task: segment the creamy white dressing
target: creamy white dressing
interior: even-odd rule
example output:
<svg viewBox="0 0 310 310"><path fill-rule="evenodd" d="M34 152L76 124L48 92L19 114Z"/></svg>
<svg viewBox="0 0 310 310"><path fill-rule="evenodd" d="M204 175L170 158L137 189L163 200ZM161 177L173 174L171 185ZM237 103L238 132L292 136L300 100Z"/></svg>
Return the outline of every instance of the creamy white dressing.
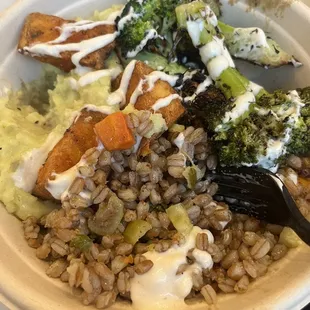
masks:
<svg viewBox="0 0 310 310"><path fill-rule="evenodd" d="M251 92L245 92L244 94L237 97L234 103L234 106L232 110L228 112L226 112L223 121L224 125L226 123L232 122L243 115L244 113L248 111L251 104L255 103L255 97L253 93Z"/></svg>
<svg viewBox="0 0 310 310"><path fill-rule="evenodd" d="M121 18L118 23L117 25L118 29L118 31L122 31L126 23L127 23L134 19L138 19L140 16L140 14L135 13L133 7L130 7L128 14Z"/></svg>
<svg viewBox="0 0 310 310"><path fill-rule="evenodd" d="M279 116L283 118L289 116L289 123L293 125L293 126L297 123L298 119L300 116L301 112L301 108L305 105L301 100L296 90L292 90L294 91L290 91L287 96L295 104L291 108L284 111L278 111L282 114L277 113L278 115Z"/></svg>
<svg viewBox="0 0 310 310"><path fill-rule="evenodd" d="M217 27L218 23L217 17L213 11L208 4L207 6L206 4L205 11L201 13L203 14L201 15L205 16L206 16L206 18L209 25L210 23L213 27Z"/></svg>
<svg viewBox="0 0 310 310"><path fill-rule="evenodd" d="M217 80L220 76L226 69L230 67L229 62L225 56L221 55L218 56L212 59L206 64L209 74L213 80Z"/></svg>
<svg viewBox="0 0 310 310"><path fill-rule="evenodd" d="M198 85L196 90L195 92L192 96L188 96L184 98L184 102L193 101L196 97L198 95L206 90L212 83L212 79L210 77L206 77L206 78L203 82Z"/></svg>
<svg viewBox="0 0 310 310"><path fill-rule="evenodd" d="M263 88L263 87L255 83L250 81L248 88L248 91L250 91L255 95L253 96L257 96L259 93Z"/></svg>
<svg viewBox="0 0 310 310"><path fill-rule="evenodd" d="M213 265L213 263L212 258L208 252L207 251L203 251L196 248L192 253L193 256L197 264L201 266L204 269L209 269L211 265L212 267Z"/></svg>
<svg viewBox="0 0 310 310"><path fill-rule="evenodd" d="M160 71L154 71L150 73L151 74L145 76L145 80L149 87L148 87L147 91L151 91L154 87L156 82L159 80L165 81L165 82L169 83L172 87L175 86L176 83L179 78L179 76L175 75L170 75L164 72Z"/></svg>
<svg viewBox="0 0 310 310"><path fill-rule="evenodd" d="M68 192L69 188L74 181L77 177L84 178L86 178L80 174L79 169L80 167L88 165L83 155L82 157L78 163L66 171L62 172L63 173L55 174L57 173L52 174L53 180L48 180L46 187L46 188L55 199L63 201L69 194ZM97 150L102 151L104 147L100 141L98 141L98 143ZM89 194L86 190L83 195L85 196L83 197L89 197Z"/></svg>
<svg viewBox="0 0 310 310"><path fill-rule="evenodd" d="M134 144L133 149L133 153L137 153L138 150L140 146L142 140L142 136L138 135L137 134L135 138L136 138L135 146Z"/></svg>
<svg viewBox="0 0 310 310"><path fill-rule="evenodd" d="M26 153L23 157L21 163L12 177L16 186L17 187L22 189L27 192L32 192L36 182L38 175L38 173L41 167L45 162L47 158L49 153L61 139L63 137L62 134L59 134L52 132L47 138L44 144L39 148L34 149Z"/></svg>
<svg viewBox="0 0 310 310"><path fill-rule="evenodd" d="M143 49L146 45L148 41L154 39L158 37L158 34L156 30L154 29L152 29L148 31L148 32L139 45L137 45L135 49L127 53L127 57L132 58L136 56L139 52L143 50Z"/></svg>
<svg viewBox="0 0 310 310"><path fill-rule="evenodd" d="M193 286L192 273L199 273L203 269L211 269L213 266L213 262L209 253L200 251L195 251L196 262L193 264L181 274L176 274L179 267L187 262L186 256L189 250L195 248L196 237L198 233L207 233L210 244L214 242L214 238L210 231L194 226L185 243L180 246L174 245L167 251L163 253L158 253L154 251L150 251L143 254L147 259L152 261L154 265L148 272L142 275L136 275L131 280L131 297L133 304L133 308L139 310L143 309L154 310L160 310L164 309L175 310L185 307L184 299L190 292Z"/></svg>
<svg viewBox="0 0 310 310"><path fill-rule="evenodd" d="M289 143L293 129L296 125L300 116L302 106L304 106L297 92L298 91L293 90L288 93L288 98L292 100L295 105L290 108L289 110L291 114L283 115L288 118L287 124L290 126L285 130L284 138L279 139L275 140L270 138L267 144L266 155L258 158L258 162L256 163L264 168L271 170L272 172L276 172L279 165L274 163L276 160L287 153L287 149L286 145ZM284 117L281 114L277 116Z"/></svg>
<svg viewBox="0 0 310 310"><path fill-rule="evenodd" d="M144 86L145 80L143 79L141 79L138 84L131 96L130 99L129 103L133 105L135 105L136 102L140 96L144 93L143 88L143 84Z"/></svg>
<svg viewBox="0 0 310 310"><path fill-rule="evenodd" d="M87 109L87 111L99 112L105 114L105 115L109 115L115 113L115 109L113 107L105 105L101 106L92 105L90 104L86 104L88 105L84 105L82 109Z"/></svg>
<svg viewBox="0 0 310 310"><path fill-rule="evenodd" d="M69 78L69 82L72 88L72 89L77 90L81 87L84 87L93 83L100 79L100 78L108 76L113 80L119 75L122 71L120 67L116 67L111 69L106 69L89 72L87 73L77 80L72 77Z"/></svg>
<svg viewBox="0 0 310 310"><path fill-rule="evenodd" d="M219 56L223 56L228 60L230 68L231 67L235 67L235 65L227 49L224 45L224 39L221 39L216 36L214 36L212 41L211 41L202 47L199 50L202 62L206 65L207 65L209 61L215 57Z"/></svg>
<svg viewBox="0 0 310 310"><path fill-rule="evenodd" d="M180 151L182 149L185 139L185 137L183 133L184 132L180 133L174 141L173 140L174 144L179 148Z"/></svg>
<svg viewBox="0 0 310 310"><path fill-rule="evenodd" d="M109 105L113 105L120 104L121 108L122 107L126 104L126 95L130 81L134 71L136 64L137 60L132 60L126 67L123 73L120 85L118 89L109 95L107 102Z"/></svg>
<svg viewBox="0 0 310 310"><path fill-rule="evenodd" d="M65 42L68 38L72 36L73 33L90 30L98 26L105 25L114 25L114 21L95 21L97 22L86 20L76 22L72 23L66 23L61 26L56 28L60 30L60 36L54 40L48 42L48 44L57 44Z"/></svg>
<svg viewBox="0 0 310 310"><path fill-rule="evenodd" d="M266 155L264 156L259 157L258 160L257 164L262 167L271 170L272 172L276 172L278 168L278 165L274 163L278 158L286 152L285 149L285 142L280 139L276 140L272 139L269 139L267 144Z"/></svg>
<svg viewBox="0 0 310 310"><path fill-rule="evenodd" d="M198 19L194 21L189 20L188 22L187 20L187 30L191 38L193 45L196 47L200 45L200 39L201 33L204 28L204 23L206 22L202 19Z"/></svg>
<svg viewBox="0 0 310 310"><path fill-rule="evenodd" d="M247 58L251 52L255 52L259 48L270 48L268 44L266 35L262 29L258 28L236 28L234 31L234 36L239 39L241 37L243 38L242 42L240 42L240 46L242 43L242 48L238 48L238 52L234 53L235 58L236 57L243 58Z"/></svg>
<svg viewBox="0 0 310 310"><path fill-rule="evenodd" d="M175 85L179 77L175 75L170 75L165 73L161 71L154 71L149 74L145 76L144 77L144 78L140 80L137 86L132 94L130 99L130 103L134 105L141 94L142 96L143 92L144 94L143 87L146 83L148 86L148 90L147 88L146 92L152 91L157 81L160 80L164 81L168 83L172 86L176 86Z"/></svg>
<svg viewBox="0 0 310 310"><path fill-rule="evenodd" d="M168 96L167 97L158 99L152 106L152 110L156 111L155 112L162 108L169 106L173 100L179 99L179 100L183 99L177 94L172 94Z"/></svg>

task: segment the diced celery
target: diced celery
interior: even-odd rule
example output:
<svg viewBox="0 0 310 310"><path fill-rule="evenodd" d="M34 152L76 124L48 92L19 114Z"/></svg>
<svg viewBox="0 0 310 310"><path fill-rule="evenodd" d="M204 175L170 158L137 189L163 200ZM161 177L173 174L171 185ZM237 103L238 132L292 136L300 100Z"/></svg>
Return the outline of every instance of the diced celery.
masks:
<svg viewBox="0 0 310 310"><path fill-rule="evenodd" d="M138 220L133 221L128 224L123 234L125 239L125 242L132 244L136 244L140 238L144 236L152 227L149 223L143 220L138 219Z"/></svg>
<svg viewBox="0 0 310 310"><path fill-rule="evenodd" d="M96 234L101 236L108 235L114 233L121 221L123 217L124 213L124 205L122 201L115 195L114 195L109 198L108 204L101 204L98 210L95 215L88 220L88 226L90 230Z"/></svg>
<svg viewBox="0 0 310 310"><path fill-rule="evenodd" d="M223 71L218 80L216 83L217 85L221 90L224 94L227 99L234 98L238 97L246 92L249 85L249 80L248 80L235 69L230 67Z"/></svg>
<svg viewBox="0 0 310 310"><path fill-rule="evenodd" d="M189 167L188 167L184 170L183 175L186 179L187 180L187 184L188 188L193 189L195 186L197 182L197 173L195 167L191 166Z"/></svg>
<svg viewBox="0 0 310 310"><path fill-rule="evenodd" d="M80 249L83 252L87 252L90 248L92 244L92 240L86 235L79 235L72 239L69 246Z"/></svg>
<svg viewBox="0 0 310 310"><path fill-rule="evenodd" d="M302 242L300 238L298 236L292 229L288 227L284 227L280 235L279 242L280 243L285 245L289 248L295 248L302 244Z"/></svg>
<svg viewBox="0 0 310 310"><path fill-rule="evenodd" d="M192 229L193 228L193 224L191 222L186 210L182 204L177 204L169 207L166 211L167 214L172 223L177 230L179 232L183 234L188 235Z"/></svg>

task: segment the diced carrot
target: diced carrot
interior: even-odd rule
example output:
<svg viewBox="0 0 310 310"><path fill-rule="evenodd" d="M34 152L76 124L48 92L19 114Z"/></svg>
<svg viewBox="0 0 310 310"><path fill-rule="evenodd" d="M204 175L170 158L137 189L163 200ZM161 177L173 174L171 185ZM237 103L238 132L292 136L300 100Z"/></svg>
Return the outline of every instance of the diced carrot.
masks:
<svg viewBox="0 0 310 310"><path fill-rule="evenodd" d="M106 117L106 118L95 125L95 130L99 138L107 150L110 151L122 150L129 149L134 146L135 142L134 136L130 128L128 127L125 116L122 112L116 112Z"/></svg>

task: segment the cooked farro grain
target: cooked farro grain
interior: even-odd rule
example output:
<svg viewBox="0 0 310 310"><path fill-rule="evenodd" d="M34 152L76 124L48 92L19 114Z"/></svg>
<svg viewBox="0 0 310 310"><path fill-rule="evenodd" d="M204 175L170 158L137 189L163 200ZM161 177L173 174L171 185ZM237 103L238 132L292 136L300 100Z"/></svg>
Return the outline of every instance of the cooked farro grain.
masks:
<svg viewBox="0 0 310 310"><path fill-rule="evenodd" d="M153 266L153 262L151 260L143 259L142 262L140 257L140 261L139 263L135 265L135 272L139 275L143 274L149 271Z"/></svg>
<svg viewBox="0 0 310 310"><path fill-rule="evenodd" d="M103 309L114 303L118 295L130 300L130 279L148 272L153 266L154 262L142 255L151 249L161 253L167 252L170 248L184 243L186 238L175 230L165 210L171 204L181 203L186 206L188 215L192 223L204 229L211 229L216 242L211 243L206 233L199 233L196 238L196 248L211 255L214 265L212 269L192 272L193 288L188 298L201 294L209 305L216 303L217 291L224 293L244 293L248 289L250 282L266 273L271 263L284 257L288 250L286 246L278 243L283 227L276 225L266 224L242 214L232 214L226 204L213 201L213 197L219 186L203 178L196 183L194 189L189 189L183 174L185 167L191 164L191 159L202 171L206 169L213 170L217 165L217 158L213 153L205 132L200 128L187 127L184 132L185 141L181 151L186 153L186 158L174 144L175 134L169 134L151 142L151 153L142 160L131 150L111 152L92 149L85 154L87 164L80 168L81 178L77 178L69 188L70 197L64 200L60 210L56 210L39 220L32 217L23 222L25 238L30 246L36 247L36 257L51 262L46 271L48 276L60 279L79 292L79 297L85 305L96 304L97 308ZM112 234L100 237L90 233L88 222L97 211L98 205L104 206L115 193L123 202L122 218L117 222L116 229ZM123 234L128 224L137 220L144 220L153 227L134 245L125 240ZM127 122L144 136L150 128L149 118L150 112L138 116L131 114ZM303 193L302 197L296 197L301 210L310 210L310 206L306 198L310 193L293 184L288 183L295 195ZM185 273L195 260L189 250L188 262L178 267L177 274ZM306 166L301 159L291 157L289 162L291 167L300 171ZM80 247L72 246L72 241L82 236L87 237ZM85 199L81 192L88 192L91 199ZM110 213L101 219L103 223L108 220ZM283 171L285 176L293 171ZM225 228L223 222L228 222Z"/></svg>

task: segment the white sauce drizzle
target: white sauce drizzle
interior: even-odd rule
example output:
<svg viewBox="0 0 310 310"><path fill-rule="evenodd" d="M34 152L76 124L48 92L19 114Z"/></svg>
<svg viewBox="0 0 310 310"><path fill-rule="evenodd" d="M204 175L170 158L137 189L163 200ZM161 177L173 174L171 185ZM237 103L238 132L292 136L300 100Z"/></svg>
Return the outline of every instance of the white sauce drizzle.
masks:
<svg viewBox="0 0 310 310"><path fill-rule="evenodd" d="M23 157L21 163L12 177L16 186L22 189L27 192L31 192L35 185L37 179L38 173L41 167L47 159L49 153L61 139L63 135L52 132L47 138L43 145L39 148L34 149L26 153Z"/></svg>
<svg viewBox="0 0 310 310"><path fill-rule="evenodd" d="M132 105L136 105L135 104L139 97L140 96L144 93L143 88L143 86L145 82L145 80L141 79L138 84L131 96L130 98L130 102L128 103L131 103Z"/></svg>
<svg viewBox="0 0 310 310"><path fill-rule="evenodd" d="M253 27L251 28L236 28L234 31L234 36L237 38L243 37L243 41L239 43L242 44L242 48L238 49L238 52L234 53L235 58L236 57L243 58L247 58L249 57L249 53L251 53L255 52L257 48L270 48L268 44L266 35L262 29Z"/></svg>
<svg viewBox="0 0 310 310"><path fill-rule="evenodd" d="M68 192L69 188L73 182L77 177L84 178L86 178L80 174L79 169L79 168L83 166L88 165L86 161L84 156L82 156L82 157L78 163L66 171L63 172L58 174L55 173L51 176L54 177L54 180L48 180L48 182L46 186L46 188L55 199L64 201L63 200L70 194ZM101 152L104 148L101 142L99 140L98 143L97 149ZM84 193L85 197L89 197L89 193L85 191Z"/></svg>
<svg viewBox="0 0 310 310"><path fill-rule="evenodd" d="M144 84L148 84L148 89L145 91L147 92L151 91L154 87L156 82L160 80L164 81L168 83L172 86L176 86L175 85L179 77L175 75L170 75L165 73L161 71L154 71L147 75L142 79L139 82L137 86L132 94L130 99L130 103L134 105L139 97L141 95L144 93L143 88Z"/></svg>
<svg viewBox="0 0 310 310"><path fill-rule="evenodd" d="M60 30L60 36L54 40L47 42L47 44L57 44L65 42L68 38L72 36L73 33L89 30L101 25L114 25L114 22L110 21L99 21L95 22L86 20L82 20L74 23L66 23L61 26L56 28Z"/></svg>
<svg viewBox="0 0 310 310"><path fill-rule="evenodd" d="M191 38L193 45L196 47L200 45L200 37L201 33L204 28L205 21L202 19L198 19L194 21L189 20L188 22L187 20L187 30Z"/></svg>
<svg viewBox="0 0 310 310"><path fill-rule="evenodd" d="M155 112L162 108L169 106L172 101L177 99L181 100L182 98L177 94L172 94L168 96L167 97L158 99L152 107L152 111L153 109Z"/></svg>
<svg viewBox="0 0 310 310"><path fill-rule="evenodd" d="M214 36L212 41L200 48L200 53L202 61L204 64L208 64L208 63L212 58L223 55L228 61L230 67L235 67L235 65L227 49L224 45L224 39L221 39L216 36Z"/></svg>
<svg viewBox="0 0 310 310"><path fill-rule="evenodd" d="M249 108L251 104L255 103L255 97L253 93L251 92L245 92L244 94L237 97L235 102L234 103L234 108L230 111L225 113L225 115L223 121L224 124L231 122L242 116ZM217 131L219 128L214 129ZM218 127L221 126L220 124Z"/></svg>
<svg viewBox="0 0 310 310"><path fill-rule="evenodd" d="M166 72L158 71L154 71L149 74L150 75L145 76L145 80L146 82L149 86L147 90L147 91L151 91L154 87L156 82L159 80L161 80L169 83L172 87L175 86L176 83L179 77L175 75L171 75L164 73Z"/></svg>
<svg viewBox="0 0 310 310"><path fill-rule="evenodd" d="M210 60L207 65L207 68L210 75L213 80L217 80L220 76L226 69L230 67L229 62L226 58L225 56L221 55L218 56Z"/></svg>
<svg viewBox="0 0 310 310"><path fill-rule="evenodd" d="M154 29L150 29L144 38L140 43L141 44L137 45L135 49L131 51L128 52L126 56L129 58L133 58L134 57L145 47L148 41L154 39L158 37L158 34L156 30Z"/></svg>
<svg viewBox="0 0 310 310"><path fill-rule="evenodd" d="M205 91L212 83L212 81L210 77L207 77L204 81L197 86L197 88L195 92L192 96L185 97L184 100L185 102L192 101L196 98L196 96Z"/></svg>
<svg viewBox="0 0 310 310"><path fill-rule="evenodd" d="M173 142L174 142L174 143L179 149L180 150L182 149L185 139L185 137L182 131Z"/></svg>
<svg viewBox="0 0 310 310"><path fill-rule="evenodd" d="M259 93L263 88L263 87L253 82L250 82L250 83L248 87L248 91L252 91L255 96L257 96Z"/></svg>
<svg viewBox="0 0 310 310"><path fill-rule="evenodd" d="M136 14L134 11L133 7L130 7L128 14L121 18L118 23L117 25L118 29L118 31L122 31L126 23L127 23L134 19L138 19L140 16L140 14Z"/></svg>
<svg viewBox="0 0 310 310"><path fill-rule="evenodd" d="M301 109L304 105L301 100L296 90L294 90L289 92L288 97L294 103L294 107L289 110L291 114L284 116L289 118L287 122L289 127L285 130L284 137L280 139L274 140L276 139L269 139L267 144L266 155L258 158L258 162L256 164L264 168L271 170L272 172L276 172L279 165L274 163L276 160L287 153L287 145L290 140L293 128L296 126L299 116L300 118Z"/></svg>
<svg viewBox="0 0 310 310"><path fill-rule="evenodd" d="M136 142L133 148L133 153L137 153L138 150L140 146L142 140L142 136L138 135L136 135Z"/></svg>
<svg viewBox="0 0 310 310"><path fill-rule="evenodd" d="M144 253L145 257L153 262L153 267L146 273L142 275L136 275L131 280L131 297L133 304L133 308L138 310L143 309L153 310L172 309L177 309L184 308L185 304L184 299L191 291L193 284L192 277L193 273L199 273L203 268L208 269L213 268L213 262L209 253L195 250L195 254L196 262L181 274L176 275L178 268L183 264L187 263L186 255L189 250L195 247L196 234L204 232L208 235L209 242L214 243L214 238L210 231L194 226L185 243L180 246L175 245L167 251L163 253L158 253L155 251L151 251Z"/></svg>
<svg viewBox="0 0 310 310"><path fill-rule="evenodd" d="M201 15L206 16L207 22L213 26L214 27L216 27L218 24L217 16L215 14L212 9L211 9L209 5L206 5L205 10L206 11L201 13L203 14Z"/></svg>
<svg viewBox="0 0 310 310"><path fill-rule="evenodd" d="M84 105L82 109L87 109L87 111L100 112L104 114L109 115L115 113L115 109L113 107L105 105L101 106L92 105L90 104L86 104L88 105Z"/></svg>
<svg viewBox="0 0 310 310"><path fill-rule="evenodd" d="M119 66L114 68L110 69L106 69L89 72L87 73L77 80L71 77L69 79L72 89L77 90L81 87L84 87L93 83L103 77L110 77L113 81L122 71Z"/></svg>
<svg viewBox="0 0 310 310"><path fill-rule="evenodd" d="M121 108L122 107L126 104L126 95L130 81L136 65L137 60L132 60L127 66L124 71L123 74L119 88L108 96L107 102L109 105L113 105L120 104Z"/></svg>

